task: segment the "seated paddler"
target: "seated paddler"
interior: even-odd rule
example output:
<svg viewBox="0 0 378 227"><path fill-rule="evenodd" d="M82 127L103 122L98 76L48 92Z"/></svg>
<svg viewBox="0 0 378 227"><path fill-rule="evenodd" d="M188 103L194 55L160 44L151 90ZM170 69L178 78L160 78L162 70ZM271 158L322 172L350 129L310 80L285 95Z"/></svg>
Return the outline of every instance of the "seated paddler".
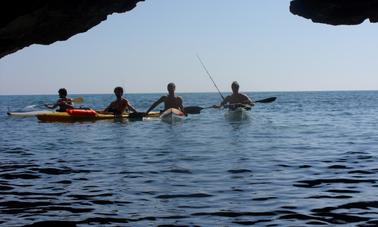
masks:
<svg viewBox="0 0 378 227"><path fill-rule="evenodd" d="M137 112L137 111L125 97L123 97L124 91L122 87L117 87L114 89L114 93L116 97L116 100L115 100L108 105L108 107L103 111L106 112L110 112L114 114L115 115L122 115L125 111L128 112Z"/></svg>
<svg viewBox="0 0 378 227"><path fill-rule="evenodd" d="M50 109L54 109L58 107L60 107L55 111L60 112L64 112L68 109L73 109L74 107L72 101L72 99L67 97L67 90L64 88L62 88L58 90L59 98L56 102L57 103L51 104L45 104L45 108L46 107Z"/></svg>
<svg viewBox="0 0 378 227"><path fill-rule="evenodd" d="M173 108L177 109L185 113L183 105L183 99L175 94L176 85L173 83L169 83L167 86L168 94L166 95L161 96L157 101L152 104L150 108L146 111L146 115L155 108L162 103L164 103L164 110L161 112L163 112L168 109Z"/></svg>

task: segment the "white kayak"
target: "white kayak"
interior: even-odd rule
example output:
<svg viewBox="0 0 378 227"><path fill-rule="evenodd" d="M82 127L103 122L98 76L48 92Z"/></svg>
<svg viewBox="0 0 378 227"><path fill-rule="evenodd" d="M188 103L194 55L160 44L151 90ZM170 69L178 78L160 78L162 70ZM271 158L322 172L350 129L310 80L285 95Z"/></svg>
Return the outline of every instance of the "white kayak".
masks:
<svg viewBox="0 0 378 227"><path fill-rule="evenodd" d="M245 120L249 119L250 116L249 116L251 108L251 106L244 105L240 106L233 106L231 105L227 107L227 111L225 112L225 116L228 120L235 121Z"/></svg>
<svg viewBox="0 0 378 227"><path fill-rule="evenodd" d="M173 108L169 108L171 109L168 109L161 114L160 117L163 122L169 123L171 124L181 122L184 120L185 116L185 114L181 111L177 109Z"/></svg>
<svg viewBox="0 0 378 227"><path fill-rule="evenodd" d="M42 111L37 111L21 112L7 112L7 115L17 117L32 117L42 114L46 114L54 112L55 111L44 110L40 110Z"/></svg>

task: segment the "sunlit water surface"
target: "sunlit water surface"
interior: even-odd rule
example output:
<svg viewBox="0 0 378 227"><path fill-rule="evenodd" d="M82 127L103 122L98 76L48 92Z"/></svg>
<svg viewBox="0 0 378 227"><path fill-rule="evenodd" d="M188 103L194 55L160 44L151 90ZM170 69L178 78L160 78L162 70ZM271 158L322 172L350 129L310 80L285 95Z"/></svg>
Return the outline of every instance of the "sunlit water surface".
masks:
<svg viewBox="0 0 378 227"><path fill-rule="evenodd" d="M250 93L256 100L277 95L277 101L271 104L259 104L254 107L246 120L239 121L226 118L223 110L206 109L199 115L191 115L181 124L170 125L155 119L131 122L105 121L78 123L41 123L35 118L14 118L6 115L7 110L20 110L31 105L55 100L56 96L0 96L0 226L21 226L50 221L63 221L74 226L156 226L160 225L209 226L231 226L257 224L275 226L332 225L349 223L353 225L378 226L378 92L291 92L285 93ZM186 105L208 106L220 101L216 93L182 94ZM144 111L160 95L156 94L134 94L127 97L139 110ZM83 105L95 108L102 108L113 99L113 95L83 95L86 101Z"/></svg>

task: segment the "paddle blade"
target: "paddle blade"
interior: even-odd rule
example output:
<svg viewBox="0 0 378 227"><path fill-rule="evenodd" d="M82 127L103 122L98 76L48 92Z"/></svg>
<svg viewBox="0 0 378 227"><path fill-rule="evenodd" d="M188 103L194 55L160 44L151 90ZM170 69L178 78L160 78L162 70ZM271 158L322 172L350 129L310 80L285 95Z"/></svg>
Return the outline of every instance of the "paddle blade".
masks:
<svg viewBox="0 0 378 227"><path fill-rule="evenodd" d="M79 97L72 99L72 102L76 103L80 103L84 102L84 98L82 97Z"/></svg>
<svg viewBox="0 0 378 227"><path fill-rule="evenodd" d="M129 112L128 118L134 120L142 120L145 115L145 113L139 112L131 112L130 114Z"/></svg>
<svg viewBox="0 0 378 227"><path fill-rule="evenodd" d="M203 108L198 106L188 106L190 107L185 107L184 110L185 113L188 114L200 114L201 110L205 108Z"/></svg>
<svg viewBox="0 0 378 227"><path fill-rule="evenodd" d="M263 100L254 101L257 103L269 103L273 102L278 98L274 97L269 97L271 98L261 99Z"/></svg>

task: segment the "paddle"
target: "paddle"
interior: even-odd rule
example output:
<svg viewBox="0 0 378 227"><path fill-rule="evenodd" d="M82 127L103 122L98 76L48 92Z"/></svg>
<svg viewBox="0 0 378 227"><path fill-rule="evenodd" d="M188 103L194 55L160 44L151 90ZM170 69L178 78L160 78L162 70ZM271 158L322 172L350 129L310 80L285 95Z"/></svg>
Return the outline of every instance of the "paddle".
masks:
<svg viewBox="0 0 378 227"><path fill-rule="evenodd" d="M82 97L79 97L71 99L71 102L74 103L83 103L84 102L84 98ZM49 108L51 108L49 106L54 104L43 104L39 106L43 106Z"/></svg>
<svg viewBox="0 0 378 227"><path fill-rule="evenodd" d="M200 113L203 109L214 108L212 107L207 107L191 106L187 106L189 107L184 107L184 112L187 114L200 114Z"/></svg>
<svg viewBox="0 0 378 227"><path fill-rule="evenodd" d="M252 108L252 106L247 104L237 103L235 104L230 104L224 105L224 108L227 108L231 110L236 110L238 108L242 108L246 110L251 110Z"/></svg>
<svg viewBox="0 0 378 227"><path fill-rule="evenodd" d="M84 102L84 98L82 97L79 97L72 99L72 102L77 103L83 103Z"/></svg>
<svg viewBox="0 0 378 227"><path fill-rule="evenodd" d="M269 98L264 99L256 101L254 102L256 103L269 103L273 102L278 98L276 97L271 97Z"/></svg>
<svg viewBox="0 0 378 227"><path fill-rule="evenodd" d="M129 112L128 119L135 120L143 120L143 118L145 115L145 113L141 112L131 112L130 114Z"/></svg>
<svg viewBox="0 0 378 227"><path fill-rule="evenodd" d="M191 106L187 106L189 107L185 107L184 110L187 114L200 114L200 112L204 109L212 108L216 108L215 106L207 107ZM270 98L263 99L255 101L255 103L269 103L273 102L278 98L274 97L270 97Z"/></svg>

